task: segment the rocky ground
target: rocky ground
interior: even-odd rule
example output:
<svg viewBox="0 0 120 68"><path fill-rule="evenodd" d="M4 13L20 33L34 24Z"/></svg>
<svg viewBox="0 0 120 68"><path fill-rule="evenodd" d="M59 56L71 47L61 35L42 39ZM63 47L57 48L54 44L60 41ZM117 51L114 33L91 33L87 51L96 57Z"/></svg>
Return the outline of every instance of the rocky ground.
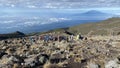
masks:
<svg viewBox="0 0 120 68"><path fill-rule="evenodd" d="M86 37L89 39L85 40L75 40L77 39L71 40L54 41L50 41L46 42L44 40L40 40L38 37L36 41L32 43L31 44L29 37L18 38L3 40L0 41L0 68L120 68L120 36L92 36L90 37ZM35 37L35 38L40 36L32 36ZM67 37L69 37L68 35ZM75 36L74 37L75 39Z"/></svg>

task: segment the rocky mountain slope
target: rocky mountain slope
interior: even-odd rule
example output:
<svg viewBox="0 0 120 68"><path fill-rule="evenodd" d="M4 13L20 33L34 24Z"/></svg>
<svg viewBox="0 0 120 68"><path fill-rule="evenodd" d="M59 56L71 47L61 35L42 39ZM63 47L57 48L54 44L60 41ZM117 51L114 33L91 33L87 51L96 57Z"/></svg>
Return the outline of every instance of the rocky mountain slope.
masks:
<svg viewBox="0 0 120 68"><path fill-rule="evenodd" d="M120 25L119 21L120 19L118 18L112 18L110 19L109 19L99 23L94 23L84 24L77 26L64 29L60 29L52 30L48 32L41 33L37 33L34 35L25 37L15 38L10 38L5 40L1 40L0 43L0 68L120 68L120 40L119 35L114 36L106 35L107 36L99 35L90 35L92 36L83 35L88 33L92 30L93 33L95 34L95 33L100 34L105 32L99 32L100 28L102 30L108 30L114 29L114 32L119 32L119 25ZM20 35L24 36L24 34L18 31L17 32L8 34L2 34L5 36L10 36L15 37L14 35L18 36ZM79 33L79 32L83 33L82 36L83 38L87 38L85 39L80 39L82 38L76 39L77 35L72 36L67 34L75 33ZM65 30L70 31L68 32L64 32ZM96 28L100 27L99 28L99 29ZM98 33L97 32L98 29Z"/></svg>
<svg viewBox="0 0 120 68"><path fill-rule="evenodd" d="M106 35L110 34L119 35L120 33L120 18L111 18L97 23L91 23L83 24L72 27L71 26L68 30L75 33L79 33L79 32L83 34L87 34L91 32L93 33L91 34L98 35Z"/></svg>

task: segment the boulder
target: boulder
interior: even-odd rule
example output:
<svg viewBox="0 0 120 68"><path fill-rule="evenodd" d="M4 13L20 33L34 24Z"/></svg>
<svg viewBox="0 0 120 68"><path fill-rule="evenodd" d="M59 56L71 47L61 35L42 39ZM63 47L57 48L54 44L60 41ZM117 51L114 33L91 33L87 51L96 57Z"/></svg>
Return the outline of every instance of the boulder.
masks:
<svg viewBox="0 0 120 68"><path fill-rule="evenodd" d="M2 57L3 56L8 54L4 52L0 52L0 60Z"/></svg>
<svg viewBox="0 0 120 68"><path fill-rule="evenodd" d="M109 62L105 64L105 68L120 68L120 64L118 63L118 59L113 59L115 60L110 60Z"/></svg>
<svg viewBox="0 0 120 68"><path fill-rule="evenodd" d="M40 65L44 65L48 60L49 59L44 56L40 56L39 59L39 63Z"/></svg>
<svg viewBox="0 0 120 68"><path fill-rule="evenodd" d="M29 57L24 60L26 62L24 63L25 67L31 68L29 67L35 67L37 65L35 64L39 62L38 61L35 57L34 55L33 57Z"/></svg>

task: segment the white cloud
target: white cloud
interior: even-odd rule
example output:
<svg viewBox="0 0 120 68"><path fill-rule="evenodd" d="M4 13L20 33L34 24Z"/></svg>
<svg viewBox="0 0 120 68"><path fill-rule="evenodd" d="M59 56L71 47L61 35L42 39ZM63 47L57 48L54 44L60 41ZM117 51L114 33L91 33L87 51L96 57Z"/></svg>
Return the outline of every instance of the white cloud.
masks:
<svg viewBox="0 0 120 68"><path fill-rule="evenodd" d="M37 8L37 6L33 5L29 5L26 7L31 8Z"/></svg>
<svg viewBox="0 0 120 68"><path fill-rule="evenodd" d="M0 7L20 7L35 8L74 8L89 7L120 7L120 0L0 0ZM12 6L9 6L10 5Z"/></svg>
<svg viewBox="0 0 120 68"><path fill-rule="evenodd" d="M10 21L0 21L0 23L5 24L11 24L15 22L12 20L8 20Z"/></svg>
<svg viewBox="0 0 120 68"><path fill-rule="evenodd" d="M11 4L11 7L15 7L15 5L13 4Z"/></svg>
<svg viewBox="0 0 120 68"><path fill-rule="evenodd" d="M54 23L57 22L55 23L66 20L71 20L67 18L50 18L48 19L41 20L43 19L35 21L28 21L24 22L24 25L29 26L39 25L48 24ZM37 19L39 18L35 17L33 18ZM23 24L22 23L22 25L23 25Z"/></svg>
<svg viewBox="0 0 120 68"><path fill-rule="evenodd" d="M67 18L50 18L49 20L53 22L63 21L66 20L71 20Z"/></svg>
<svg viewBox="0 0 120 68"><path fill-rule="evenodd" d="M26 21L21 24L19 25L22 25L26 27L30 26L39 25L42 23L39 21Z"/></svg>
<svg viewBox="0 0 120 68"><path fill-rule="evenodd" d="M1 27L1 29L13 29L11 30L15 29L20 28L20 26L16 25L12 26ZM21 29L22 29L23 28L21 28Z"/></svg>

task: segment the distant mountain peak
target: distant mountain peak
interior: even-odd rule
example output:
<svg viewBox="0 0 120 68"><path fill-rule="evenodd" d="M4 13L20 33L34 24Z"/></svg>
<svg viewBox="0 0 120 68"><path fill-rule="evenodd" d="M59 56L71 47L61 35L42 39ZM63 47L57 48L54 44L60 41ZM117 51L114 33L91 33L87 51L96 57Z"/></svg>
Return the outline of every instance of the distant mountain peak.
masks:
<svg viewBox="0 0 120 68"><path fill-rule="evenodd" d="M82 14L107 14L100 11L95 10L92 10L88 11Z"/></svg>
<svg viewBox="0 0 120 68"><path fill-rule="evenodd" d="M15 31L17 32L14 32L14 34L22 35L26 35L25 34L19 31Z"/></svg>
<svg viewBox="0 0 120 68"><path fill-rule="evenodd" d="M90 10L87 12L99 12L101 11L95 10Z"/></svg>

